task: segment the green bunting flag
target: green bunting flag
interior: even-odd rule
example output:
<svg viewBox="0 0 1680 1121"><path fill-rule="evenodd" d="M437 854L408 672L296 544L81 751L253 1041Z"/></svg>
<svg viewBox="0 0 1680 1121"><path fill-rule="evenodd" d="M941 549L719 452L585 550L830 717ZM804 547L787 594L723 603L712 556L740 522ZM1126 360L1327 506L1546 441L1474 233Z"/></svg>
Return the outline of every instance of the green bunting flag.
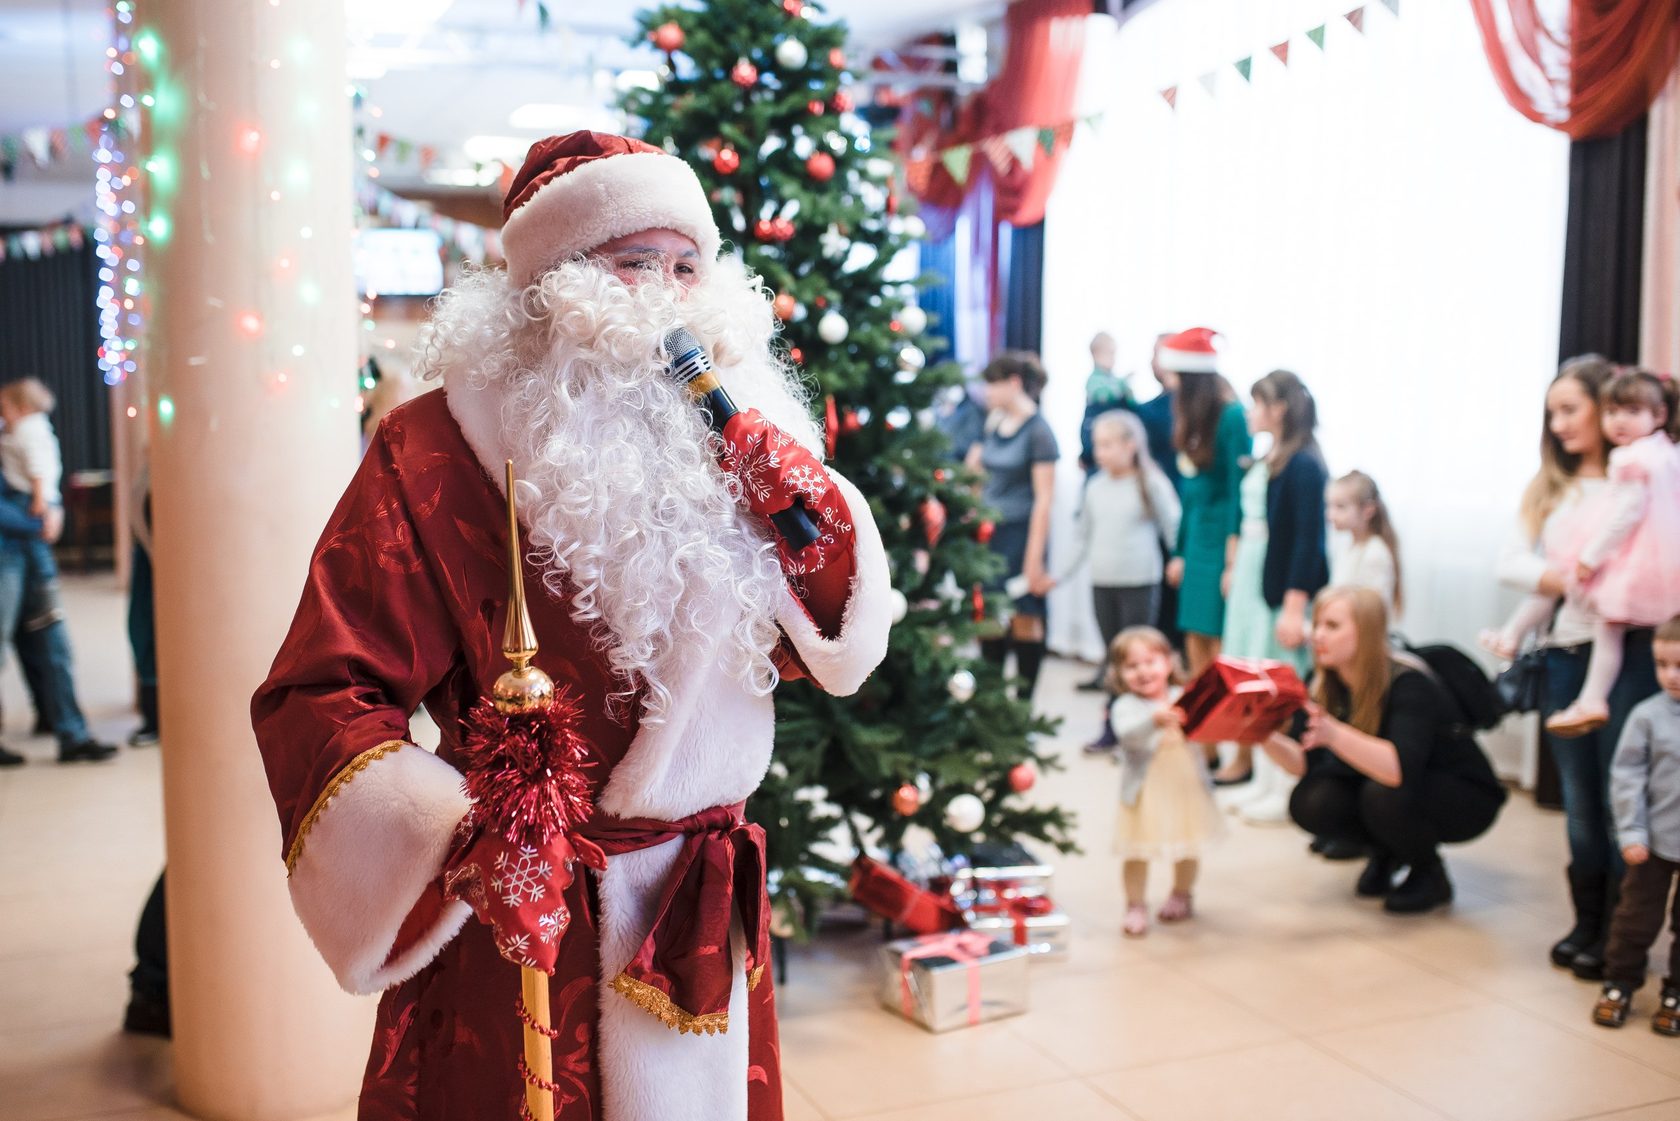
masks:
<svg viewBox="0 0 1680 1121"><path fill-rule="evenodd" d="M1320 50L1324 49L1325 42L1326 28L1324 23L1306 31L1307 36Z"/></svg>
<svg viewBox="0 0 1680 1121"><path fill-rule="evenodd" d="M1235 68L1245 82L1250 81L1252 66L1252 56L1248 56L1238 60L1235 64Z"/></svg>
<svg viewBox="0 0 1680 1121"><path fill-rule="evenodd" d="M1051 128L1039 128L1037 136L1038 144L1047 155L1054 153L1055 141L1055 130Z"/></svg>
<svg viewBox="0 0 1680 1121"><path fill-rule="evenodd" d="M966 185L972 157L972 146L960 145L944 151L941 155L943 165L958 185Z"/></svg>

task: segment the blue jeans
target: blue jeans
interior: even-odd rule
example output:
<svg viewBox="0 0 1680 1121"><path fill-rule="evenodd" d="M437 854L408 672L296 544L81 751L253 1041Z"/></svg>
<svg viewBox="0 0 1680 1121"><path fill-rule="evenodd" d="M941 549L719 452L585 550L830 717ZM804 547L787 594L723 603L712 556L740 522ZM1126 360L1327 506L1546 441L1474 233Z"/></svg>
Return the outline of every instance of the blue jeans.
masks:
<svg viewBox="0 0 1680 1121"><path fill-rule="evenodd" d="M1624 869L1609 800L1609 767L1631 707L1658 691L1651 647L1651 629L1630 629L1625 633L1623 664L1609 696L1609 721L1588 735L1566 739L1547 734L1542 736L1558 767L1572 867L1583 874L1606 874L1619 881ZM1546 652L1544 693L1541 720L1573 701L1584 681L1591 644L1568 648L1550 648Z"/></svg>
<svg viewBox="0 0 1680 1121"><path fill-rule="evenodd" d="M42 713L62 744L77 744L89 739L88 727L75 695L72 654L67 628L57 605L57 579L39 580L32 547L26 542L10 537L0 543L0 635L17 634L19 647L46 669ZM27 606L33 627L18 628Z"/></svg>

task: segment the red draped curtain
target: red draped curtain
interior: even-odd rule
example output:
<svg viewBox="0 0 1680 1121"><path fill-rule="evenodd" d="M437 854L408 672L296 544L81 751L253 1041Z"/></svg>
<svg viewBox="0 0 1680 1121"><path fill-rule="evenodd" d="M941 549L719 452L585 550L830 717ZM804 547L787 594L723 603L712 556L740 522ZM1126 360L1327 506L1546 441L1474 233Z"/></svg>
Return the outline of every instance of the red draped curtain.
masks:
<svg viewBox="0 0 1680 1121"><path fill-rule="evenodd" d="M1071 134L1087 20L1092 10L1089 0L1017 0L1005 13L1006 52L1000 73L983 89L958 105L925 95L914 98L902 121L897 146L912 167L910 189L926 206L953 211L984 175L992 180L996 220L1026 226L1041 221ZM1006 156L1001 134L1027 127L1059 127L1052 152L1036 151L1030 168ZM964 144L976 144L965 180L958 183L936 153ZM928 214L931 225L940 226L938 214Z"/></svg>
<svg viewBox="0 0 1680 1121"><path fill-rule="evenodd" d="M1527 117L1581 139L1616 135L1646 112L1672 72L1680 51L1680 0L1511 0L1470 0L1494 76L1507 100Z"/></svg>

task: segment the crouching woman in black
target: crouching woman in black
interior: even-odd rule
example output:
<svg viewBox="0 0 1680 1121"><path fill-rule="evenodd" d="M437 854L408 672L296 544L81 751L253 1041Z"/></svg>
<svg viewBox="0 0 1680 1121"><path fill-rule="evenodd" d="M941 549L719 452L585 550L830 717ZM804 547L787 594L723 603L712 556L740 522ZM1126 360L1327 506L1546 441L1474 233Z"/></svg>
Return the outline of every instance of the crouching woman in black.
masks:
<svg viewBox="0 0 1680 1121"><path fill-rule="evenodd" d="M1385 910L1397 913L1420 913L1451 901L1453 890L1437 850L1439 844L1469 841L1489 829L1507 795L1472 735L1457 720L1457 706L1420 661L1390 651L1385 607L1378 593L1366 588L1332 587L1319 594L1313 609L1312 645L1316 666L1311 702L1294 727L1295 737L1277 733L1262 746L1281 767L1300 778L1290 800L1290 816L1302 828L1317 836L1365 844L1373 854L1355 889L1360 896L1385 898ZM1396 887L1393 876L1403 867L1409 872Z"/></svg>

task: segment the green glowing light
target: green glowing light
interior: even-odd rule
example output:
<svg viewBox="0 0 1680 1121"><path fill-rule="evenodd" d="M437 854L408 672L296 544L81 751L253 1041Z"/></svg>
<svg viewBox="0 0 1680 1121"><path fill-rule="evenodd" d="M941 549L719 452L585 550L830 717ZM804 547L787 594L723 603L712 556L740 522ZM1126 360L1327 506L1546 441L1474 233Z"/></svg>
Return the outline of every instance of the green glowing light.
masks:
<svg viewBox="0 0 1680 1121"><path fill-rule="evenodd" d="M134 42L136 49L144 61L149 65L155 65L161 53L161 42L153 31L148 29L141 32L135 37Z"/></svg>
<svg viewBox="0 0 1680 1121"><path fill-rule="evenodd" d="M376 388L376 381L371 377L365 377L362 382L363 388L369 390Z"/></svg>
<svg viewBox="0 0 1680 1121"><path fill-rule="evenodd" d="M147 159L144 164L145 170L152 176L155 186L163 188L172 188L175 183L175 164L173 158L166 154L159 153Z"/></svg>
<svg viewBox="0 0 1680 1121"><path fill-rule="evenodd" d="M142 95L140 99L142 104L149 108L155 106L156 100L150 92Z"/></svg>
<svg viewBox="0 0 1680 1121"><path fill-rule="evenodd" d="M175 409L172 399L167 396L161 396L158 401L157 409L160 422L166 425L172 421Z"/></svg>
<svg viewBox="0 0 1680 1121"><path fill-rule="evenodd" d="M160 214L151 217L146 224L147 235L158 243L166 243L171 233L171 223L167 216Z"/></svg>

